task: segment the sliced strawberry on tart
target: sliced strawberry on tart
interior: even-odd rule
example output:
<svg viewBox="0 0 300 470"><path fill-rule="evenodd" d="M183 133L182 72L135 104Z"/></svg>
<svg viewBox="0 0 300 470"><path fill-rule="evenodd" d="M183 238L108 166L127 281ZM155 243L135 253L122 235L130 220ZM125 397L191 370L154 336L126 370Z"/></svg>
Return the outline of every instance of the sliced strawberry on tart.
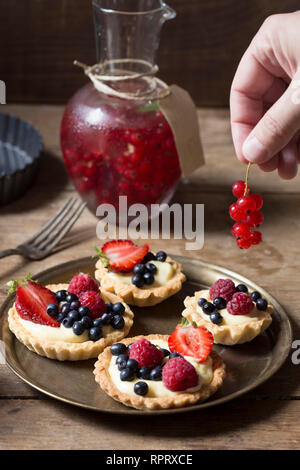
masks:
<svg viewBox="0 0 300 470"><path fill-rule="evenodd" d="M225 366L221 358L212 350L213 342L212 334L204 328L178 326L170 336L157 334L127 338L120 343L114 344L103 351L96 362L94 372L96 381L104 391L114 399L126 405L139 409L163 409L187 406L206 399L214 393L222 385L225 375Z"/></svg>
<svg viewBox="0 0 300 470"><path fill-rule="evenodd" d="M250 292L248 288L245 284L240 284L236 285L231 279L219 279L207 290L196 291L193 297L188 297L184 300L185 308L181 315L190 322L205 328L212 332L214 338L214 342L218 344L231 345L244 343L250 341L268 328L272 321L273 306L268 304L267 300L263 298L260 292L256 291Z"/></svg>
<svg viewBox="0 0 300 470"><path fill-rule="evenodd" d="M181 290L182 284L186 279L185 275L182 272L182 266L173 260L163 251L159 251L155 254L149 251L148 244L138 246L129 240L113 240L104 244L100 250L96 249L99 259L96 264L95 276L103 288L120 296L128 304L139 306L152 306L157 304Z"/></svg>
<svg viewBox="0 0 300 470"><path fill-rule="evenodd" d="M127 335L133 323L133 313L121 299L112 293L99 288L98 283L87 274L79 273L73 277L70 283L44 286L32 280L10 282L11 292L16 290L16 300L8 315L9 328L26 347L40 355L53 359L74 361L97 357L104 348Z"/></svg>

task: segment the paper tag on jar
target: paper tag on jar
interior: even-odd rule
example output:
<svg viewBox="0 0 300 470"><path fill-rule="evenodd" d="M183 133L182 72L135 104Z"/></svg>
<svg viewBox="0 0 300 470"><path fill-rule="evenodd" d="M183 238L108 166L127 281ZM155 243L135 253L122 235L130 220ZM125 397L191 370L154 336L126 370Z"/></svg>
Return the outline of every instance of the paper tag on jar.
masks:
<svg viewBox="0 0 300 470"><path fill-rule="evenodd" d="M172 130L174 136L176 147L179 157L182 173L185 178L205 163L199 128L198 118L195 105L191 97L187 91L176 85L170 85L171 93L166 97L158 101L160 110L168 122Z"/></svg>

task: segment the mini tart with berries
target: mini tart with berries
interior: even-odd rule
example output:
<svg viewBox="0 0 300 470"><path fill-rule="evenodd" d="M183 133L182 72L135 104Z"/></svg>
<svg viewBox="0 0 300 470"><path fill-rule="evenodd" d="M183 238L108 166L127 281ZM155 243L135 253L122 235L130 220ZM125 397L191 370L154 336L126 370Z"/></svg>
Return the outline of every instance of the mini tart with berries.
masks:
<svg viewBox="0 0 300 470"><path fill-rule="evenodd" d="M96 265L95 277L106 291L111 292L119 296L128 304L143 307L156 305L181 290L182 284L186 279L182 271L182 266L170 258L164 251L160 251L155 254L149 251L149 246L146 244L139 246L128 240L114 240L104 244L101 250L97 250L99 258Z"/></svg>
<svg viewBox="0 0 300 470"><path fill-rule="evenodd" d="M184 301L185 309L181 315L189 322L198 326L207 328L213 335L215 344L233 345L245 343L252 340L267 329L272 322L272 314L274 310L273 306L267 303L267 301L261 297L260 293L255 291L248 295L248 289L243 283L236 287L232 281L228 279L220 279L208 290L203 290L196 292L193 297L187 297Z"/></svg>
<svg viewBox="0 0 300 470"><path fill-rule="evenodd" d="M8 313L8 325L19 341L25 345L28 349L42 356L61 361L76 361L90 359L98 356L104 348L125 337L128 333L133 323L133 313L127 305L117 296L103 289L99 290L99 286L94 282L97 286L97 290L83 292L78 296L68 293L71 284L61 284L42 286L36 282L30 281L18 288L16 301ZM67 293L73 300L72 311L64 301ZM116 306L122 315L115 315L112 310ZM88 307L82 303L78 302L78 298L90 303ZM95 302L101 300L100 306ZM117 318L118 322L112 323ZM98 314L96 308L100 308Z"/></svg>
<svg viewBox="0 0 300 470"><path fill-rule="evenodd" d="M100 355L94 369L95 380L105 392L115 400L133 408L154 410L176 408L188 406L207 399L222 385L225 375L225 365L219 355L211 350L213 343L212 335L206 329L193 327L185 328L178 326L171 336L155 334L131 338L127 338L122 342L104 350ZM188 335L194 339L195 344L200 341L202 345L195 348L198 352L201 350L200 357L196 358L190 348L194 341L185 341ZM177 353L174 348L181 343L184 347Z"/></svg>

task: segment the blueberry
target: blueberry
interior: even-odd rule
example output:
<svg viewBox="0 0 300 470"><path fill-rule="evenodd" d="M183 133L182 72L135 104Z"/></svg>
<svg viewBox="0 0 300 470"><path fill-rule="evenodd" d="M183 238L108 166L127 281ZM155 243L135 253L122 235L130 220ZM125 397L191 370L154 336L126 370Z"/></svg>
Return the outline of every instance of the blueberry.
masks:
<svg viewBox="0 0 300 470"><path fill-rule="evenodd" d="M65 318L66 317L64 313L59 313L56 319L60 324Z"/></svg>
<svg viewBox="0 0 300 470"><path fill-rule="evenodd" d="M73 321L78 321L80 319L80 315L79 315L78 311L74 310L72 310L68 313L67 317L71 319L73 319Z"/></svg>
<svg viewBox="0 0 300 470"><path fill-rule="evenodd" d="M202 305L202 309L204 313L209 315L209 314L213 312L215 308L214 304L213 304L210 302L206 302Z"/></svg>
<svg viewBox="0 0 300 470"><path fill-rule="evenodd" d="M111 302L107 302L109 303L106 303L106 312L108 313L112 311L113 304Z"/></svg>
<svg viewBox="0 0 300 470"><path fill-rule="evenodd" d="M236 291L239 292L248 293L248 289L246 285L242 284L240 284L236 286Z"/></svg>
<svg viewBox="0 0 300 470"><path fill-rule="evenodd" d="M226 300L224 298L220 297L216 297L213 301L214 306L219 310L221 310L225 308L226 308Z"/></svg>
<svg viewBox="0 0 300 470"><path fill-rule="evenodd" d="M220 314L219 312L215 311L210 314L210 318L211 322L218 325L218 324L222 323L223 319L223 318Z"/></svg>
<svg viewBox="0 0 300 470"><path fill-rule="evenodd" d="M144 283L144 279L142 274L134 274L132 277L132 281L131 279L132 284L139 288L143 287Z"/></svg>
<svg viewBox="0 0 300 470"><path fill-rule="evenodd" d="M70 308L73 310L77 310L77 312L80 306L81 305L79 301L73 301L70 304Z"/></svg>
<svg viewBox="0 0 300 470"><path fill-rule="evenodd" d="M74 320L71 318L65 317L67 318L64 318L62 322L63 326L67 328L71 328L73 326Z"/></svg>
<svg viewBox="0 0 300 470"><path fill-rule="evenodd" d="M134 266L133 271L134 274L141 274L143 275L145 273L146 269L145 265L143 264L138 264Z"/></svg>
<svg viewBox="0 0 300 470"><path fill-rule="evenodd" d="M114 315L111 321L111 326L115 329L123 329L125 324L124 318L120 315Z"/></svg>
<svg viewBox="0 0 300 470"><path fill-rule="evenodd" d="M164 262L166 260L167 256L167 254L163 251L158 251L156 254L156 260L159 261Z"/></svg>
<svg viewBox="0 0 300 470"><path fill-rule="evenodd" d="M125 344L121 343L115 343L110 347L110 351L112 355L114 355L118 356L125 353L127 349Z"/></svg>
<svg viewBox="0 0 300 470"><path fill-rule="evenodd" d="M254 302L258 302L256 301L261 298L261 294L257 291L255 291L251 293L251 297Z"/></svg>
<svg viewBox="0 0 300 470"><path fill-rule="evenodd" d="M173 352L169 355L169 359L171 359L177 357L183 357L181 355L175 352Z"/></svg>
<svg viewBox="0 0 300 470"><path fill-rule="evenodd" d="M68 314L70 310L70 305L67 303L65 303L62 307L61 311L63 312L61 313Z"/></svg>
<svg viewBox="0 0 300 470"><path fill-rule="evenodd" d="M124 353L120 353L122 354L119 354L116 360L116 364L118 365L122 363L123 364L124 362L126 366L128 359L128 355Z"/></svg>
<svg viewBox="0 0 300 470"><path fill-rule="evenodd" d="M134 378L134 373L132 369L126 368L122 370L121 369L120 375L120 379L123 381L132 381Z"/></svg>
<svg viewBox="0 0 300 470"><path fill-rule="evenodd" d="M143 280L146 285L150 285L153 284L154 280L154 275L152 273L148 272L146 272L143 276Z"/></svg>
<svg viewBox="0 0 300 470"><path fill-rule="evenodd" d="M157 381L162 380L162 367L160 366L158 366L151 370L149 379L152 380Z"/></svg>
<svg viewBox="0 0 300 470"><path fill-rule="evenodd" d="M92 319L88 316L83 316L80 321L81 323L84 327L86 329L90 328L93 325L94 327Z"/></svg>
<svg viewBox="0 0 300 470"><path fill-rule="evenodd" d="M153 260L156 260L156 256L151 252L148 252L145 256L143 260L144 263L146 263Z"/></svg>
<svg viewBox="0 0 300 470"><path fill-rule="evenodd" d="M134 392L138 395L142 396L146 395L148 391L148 387L147 383L142 381L139 381L135 383L134 388Z"/></svg>
<svg viewBox="0 0 300 470"><path fill-rule="evenodd" d="M97 326L101 325L101 326L110 324L110 321L111 323L113 317L112 313L104 313L101 317L94 321L95 322L93 323L98 322L98 324Z"/></svg>
<svg viewBox="0 0 300 470"><path fill-rule="evenodd" d="M166 357L170 355L170 351L166 349L162 348L159 349L162 351L162 352L165 358Z"/></svg>
<svg viewBox="0 0 300 470"><path fill-rule="evenodd" d="M101 318L102 317L98 318L92 321L92 325L95 327L101 327L103 326L103 322L102 322Z"/></svg>
<svg viewBox="0 0 300 470"><path fill-rule="evenodd" d="M81 321L75 321L73 325L73 330L74 334L79 336L80 335L84 332L85 328Z"/></svg>
<svg viewBox="0 0 300 470"><path fill-rule="evenodd" d="M64 301L66 300L67 292L66 290L60 290L55 293L56 297L56 299L60 302Z"/></svg>
<svg viewBox="0 0 300 470"><path fill-rule="evenodd" d="M198 304L201 308L203 304L207 302L207 299L206 299L202 297L200 299L199 297Z"/></svg>
<svg viewBox="0 0 300 470"><path fill-rule="evenodd" d="M130 343L127 347L128 351L130 351L131 347L133 344L134 343Z"/></svg>
<svg viewBox="0 0 300 470"><path fill-rule="evenodd" d="M112 309L112 313L115 314L123 315L125 311L125 306L120 302L116 302L118 303L113 304Z"/></svg>
<svg viewBox="0 0 300 470"><path fill-rule="evenodd" d="M79 305L78 312L81 317L88 316L90 315L90 311L88 307L86 306L80 306Z"/></svg>
<svg viewBox="0 0 300 470"><path fill-rule="evenodd" d="M100 327L91 327L89 331L89 338L91 341L95 341L99 340L102 336L102 331Z"/></svg>
<svg viewBox="0 0 300 470"><path fill-rule="evenodd" d="M128 359L127 363L127 367L132 369L135 373L138 369L138 362L134 359Z"/></svg>
<svg viewBox="0 0 300 470"><path fill-rule="evenodd" d="M48 315L52 317L56 316L57 314L58 316L59 310L59 309L57 305L55 304L50 304L47 306L47 310L46 310Z"/></svg>
<svg viewBox="0 0 300 470"><path fill-rule="evenodd" d="M70 303L74 301L77 301L78 299L77 295L73 294L74 293L70 293L66 296L66 300L69 304Z"/></svg>
<svg viewBox="0 0 300 470"><path fill-rule="evenodd" d="M154 274L157 272L157 268L155 264L151 263L147 263L145 266L147 270L148 271Z"/></svg>
<svg viewBox="0 0 300 470"><path fill-rule="evenodd" d="M147 367L146 366L142 366L138 371L137 373L137 377L145 380L149 379L151 370Z"/></svg>
<svg viewBox="0 0 300 470"><path fill-rule="evenodd" d="M256 303L256 306L258 310L265 311L267 309L268 305L267 300L262 298L259 298Z"/></svg>

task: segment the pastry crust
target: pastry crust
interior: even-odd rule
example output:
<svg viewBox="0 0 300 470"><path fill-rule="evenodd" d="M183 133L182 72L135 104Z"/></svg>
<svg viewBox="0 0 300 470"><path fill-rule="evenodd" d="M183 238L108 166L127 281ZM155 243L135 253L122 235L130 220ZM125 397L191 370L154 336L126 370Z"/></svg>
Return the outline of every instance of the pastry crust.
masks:
<svg viewBox="0 0 300 470"><path fill-rule="evenodd" d="M98 360L95 364L94 374L96 381L105 392L114 399L128 406L138 409L146 409L153 410L175 408L183 407L194 404L197 402L207 400L222 385L225 375L225 364L217 353L212 350L211 355L213 362L213 377L210 383L202 386L201 390L194 392L174 392L174 396L156 397L145 397L134 394L129 394L121 392L115 385L112 380L108 371L112 355L107 347L99 356ZM149 340L161 340L168 341L168 335L153 334L146 336L138 336L131 338L127 338L122 342L127 345L143 337Z"/></svg>
<svg viewBox="0 0 300 470"><path fill-rule="evenodd" d="M159 303L178 292L181 290L182 284L186 279L186 277L182 271L182 266L169 257L165 260L172 265L174 272L173 277L166 282L163 286L143 288L143 289L136 287L136 286L123 283L109 276L108 272L108 268L106 268L100 259L97 261L96 266L95 277L106 291L111 292L121 297L127 304L142 307L153 306Z"/></svg>
<svg viewBox="0 0 300 470"><path fill-rule="evenodd" d="M40 339L25 329L20 320L20 317L14 305L8 312L8 322L10 330L15 334L19 341L32 351L42 356L61 361L75 361L84 360L97 357L106 347L122 339L128 334L133 322L133 313L126 304L124 316L125 325L123 330L114 330L104 337L95 342L91 341L86 341L82 343L70 343L63 341L48 341L44 339ZM122 302L122 299L111 293L101 289L101 294L106 302ZM68 284L46 285L49 290L56 291L68 288Z"/></svg>
<svg viewBox="0 0 300 470"><path fill-rule="evenodd" d="M185 309L182 313L182 316L186 318L191 322L195 322L197 326L206 328L214 335L214 343L219 344L230 345L241 344L252 340L267 329L272 322L272 314L274 310L273 306L270 304L265 312L260 312L262 318L258 320L253 319L253 320L246 323L231 325L218 325L214 324L209 320L205 320L197 311L197 303L200 297L202 297L205 290L202 290L195 293L193 297L186 297L184 301Z"/></svg>

